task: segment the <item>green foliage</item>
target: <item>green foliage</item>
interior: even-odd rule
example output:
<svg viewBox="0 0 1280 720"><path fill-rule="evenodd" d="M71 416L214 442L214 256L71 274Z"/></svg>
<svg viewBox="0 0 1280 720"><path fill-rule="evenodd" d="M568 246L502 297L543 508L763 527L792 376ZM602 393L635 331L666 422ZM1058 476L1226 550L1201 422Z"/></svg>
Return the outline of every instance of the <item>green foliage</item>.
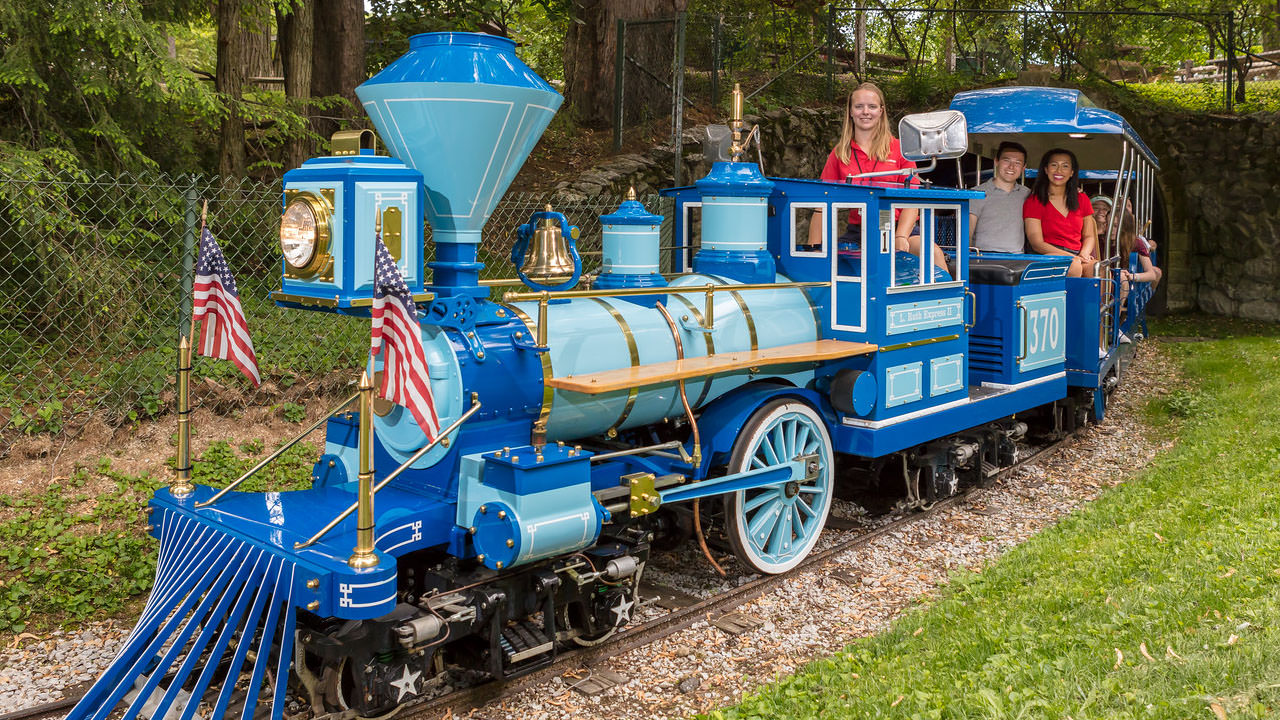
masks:
<svg viewBox="0 0 1280 720"><path fill-rule="evenodd" d="M291 402L286 402L281 405L281 414L284 419L293 423L302 423L306 418L306 410L305 406Z"/></svg>
<svg viewBox="0 0 1280 720"><path fill-rule="evenodd" d="M155 4L129 2L105 4L88 0L41 0L37 2L7 3L0 7L0 37L6 37L0 57L0 166L31 162L50 169L72 164L86 169L139 170L161 167L191 169L199 162L204 144L199 128L219 111L219 103L209 87L168 54L167 29L201 19L202 5L176 0Z"/></svg>
<svg viewBox="0 0 1280 720"><path fill-rule="evenodd" d="M1147 102L1172 109L1205 112L1219 112L1225 107L1225 83L1204 81L1197 83L1172 83L1168 82L1136 84L1125 86ZM1244 103L1235 102L1234 109L1239 113L1262 112L1280 112L1280 81L1250 81L1246 86L1246 99Z"/></svg>
<svg viewBox="0 0 1280 720"><path fill-rule="evenodd" d="M121 611L129 597L147 591L154 575L154 542L145 534L141 500L160 484L150 477L129 477L113 472L106 461L93 473L83 467L63 483L52 484L42 495L0 496L0 507L7 519L0 523L0 607L0 631L21 632L34 617L42 626L64 619L82 619L98 613ZM94 474L105 480L107 489L91 494L83 489Z"/></svg>
<svg viewBox="0 0 1280 720"><path fill-rule="evenodd" d="M1280 525L1280 409L1272 400L1280 391L1280 344L1274 326L1266 336L1172 344L1198 393L1174 394L1184 414L1178 443L1142 473L1004 556L981 572L955 574L938 603L900 619L888 633L855 644L744 700L741 705L709 714L714 718L789 717L1181 718L1213 715L1209 703L1219 703L1230 717L1273 717L1280 702L1274 683L1280 667Z"/></svg>
<svg viewBox="0 0 1280 720"><path fill-rule="evenodd" d="M0 497L0 632L22 632L31 624L41 628L122 611L133 597L149 591L155 572L156 542L146 533L147 517L143 510L144 502L166 482L148 475L132 476L114 470L105 458L94 470L78 467L71 477L52 484L43 492ZM251 440L241 447L244 457L224 442L215 443L194 463L193 477L197 483L223 486L254 465L263 448L261 440ZM240 488L247 491L286 490L309 487L316 449L301 442Z"/></svg>
<svg viewBox="0 0 1280 720"><path fill-rule="evenodd" d="M485 32L509 37L518 43L517 55L547 80L563 79L563 43L568 21L567 10L554 0L428 0L424 2L413 0L370 0L366 34L368 41L367 66L371 75L408 51L408 37L418 33L448 31Z"/></svg>

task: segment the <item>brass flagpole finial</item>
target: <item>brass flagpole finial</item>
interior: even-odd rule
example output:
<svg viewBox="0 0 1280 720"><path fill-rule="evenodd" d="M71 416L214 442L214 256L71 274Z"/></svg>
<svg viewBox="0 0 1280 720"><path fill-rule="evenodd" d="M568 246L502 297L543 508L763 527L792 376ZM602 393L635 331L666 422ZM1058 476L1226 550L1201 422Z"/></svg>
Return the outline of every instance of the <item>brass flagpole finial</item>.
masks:
<svg viewBox="0 0 1280 720"><path fill-rule="evenodd" d="M207 220L208 201L206 198L203 202L201 217L201 230L203 231L206 226Z"/></svg>
<svg viewBox="0 0 1280 720"><path fill-rule="evenodd" d="M174 478L170 485L169 489L172 496L179 499L189 497L195 490L191 478L189 377L191 368L192 346L186 337L180 339L179 350L178 381L178 454Z"/></svg>
<svg viewBox="0 0 1280 720"><path fill-rule="evenodd" d="M358 464L357 515L357 531L356 546L347 563L351 568L360 569L376 567L379 563L374 544L374 503L373 422L374 384L370 372L367 367L360 378L359 389Z"/></svg>

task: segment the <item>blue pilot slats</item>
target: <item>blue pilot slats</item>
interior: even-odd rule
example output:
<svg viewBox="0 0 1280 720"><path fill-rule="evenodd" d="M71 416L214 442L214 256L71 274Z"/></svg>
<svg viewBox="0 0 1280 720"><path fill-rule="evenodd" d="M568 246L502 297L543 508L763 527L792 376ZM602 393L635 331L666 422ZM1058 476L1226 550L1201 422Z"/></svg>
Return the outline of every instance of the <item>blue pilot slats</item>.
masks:
<svg viewBox="0 0 1280 720"><path fill-rule="evenodd" d="M161 546L153 592L138 622L115 660L68 716L69 720L106 719L123 706L123 717L178 717L190 720L203 702L215 708L212 717L254 717L256 705L266 703L275 718L281 717L293 647L294 609L292 602L295 563L245 540L216 530L190 516L162 509L159 522ZM248 685L235 681L248 675ZM236 692L242 685L248 694Z"/></svg>

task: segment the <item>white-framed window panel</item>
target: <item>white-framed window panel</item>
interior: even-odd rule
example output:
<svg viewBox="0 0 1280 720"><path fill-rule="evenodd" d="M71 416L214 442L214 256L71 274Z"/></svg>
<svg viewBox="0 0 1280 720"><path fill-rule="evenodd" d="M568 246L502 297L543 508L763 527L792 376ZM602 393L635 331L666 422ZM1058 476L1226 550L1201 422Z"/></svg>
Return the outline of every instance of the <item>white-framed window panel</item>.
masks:
<svg viewBox="0 0 1280 720"><path fill-rule="evenodd" d="M877 227L867 219L867 205L863 203L831 203L826 235L831 238L831 276L833 281L832 316L832 329L853 332L865 332L867 313L867 257L868 229ZM844 234L851 211L857 211L861 218L861 237L857 239L857 247L841 248L839 238ZM856 319L850 317L850 306L858 308ZM847 309L842 313L842 307Z"/></svg>
<svg viewBox="0 0 1280 720"><path fill-rule="evenodd" d="M702 201L684 203L680 220L681 224L682 250L684 260L683 264L684 272L692 272L692 259L701 245L701 225Z"/></svg>
<svg viewBox="0 0 1280 720"><path fill-rule="evenodd" d="M884 248L890 252L890 273L889 292L904 292L962 286L961 282L939 272L933 261L934 247L939 246L954 253L959 240L961 215L960 206L955 204L908 203L895 203L889 221L888 242ZM897 254L892 240L898 235L898 210L914 209L918 211L917 223L912 234L918 234L921 240L917 256L918 270L910 283L899 284L897 273Z"/></svg>
<svg viewBox="0 0 1280 720"><path fill-rule="evenodd" d="M825 257L831 236L831 224L822 221L827 204L820 202L798 202L790 204L790 232L789 253L795 257ZM817 245L810 245L810 227L813 222L818 222L822 228Z"/></svg>

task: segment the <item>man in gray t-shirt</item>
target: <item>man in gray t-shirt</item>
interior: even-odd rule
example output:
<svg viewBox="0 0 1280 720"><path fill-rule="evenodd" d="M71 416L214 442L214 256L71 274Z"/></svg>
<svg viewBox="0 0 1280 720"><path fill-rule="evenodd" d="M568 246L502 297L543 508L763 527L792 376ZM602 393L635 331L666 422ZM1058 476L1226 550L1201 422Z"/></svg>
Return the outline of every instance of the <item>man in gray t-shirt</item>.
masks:
<svg viewBox="0 0 1280 720"><path fill-rule="evenodd" d="M1024 249L1025 236L1022 210L1024 202L1030 193L1030 189L1018 182L1026 163L1026 150L1018 143L1006 141L1000 144L997 150L997 161L992 179L978 185L975 189L986 192L985 198L972 200L969 205L971 246L986 251L1022 253Z"/></svg>

